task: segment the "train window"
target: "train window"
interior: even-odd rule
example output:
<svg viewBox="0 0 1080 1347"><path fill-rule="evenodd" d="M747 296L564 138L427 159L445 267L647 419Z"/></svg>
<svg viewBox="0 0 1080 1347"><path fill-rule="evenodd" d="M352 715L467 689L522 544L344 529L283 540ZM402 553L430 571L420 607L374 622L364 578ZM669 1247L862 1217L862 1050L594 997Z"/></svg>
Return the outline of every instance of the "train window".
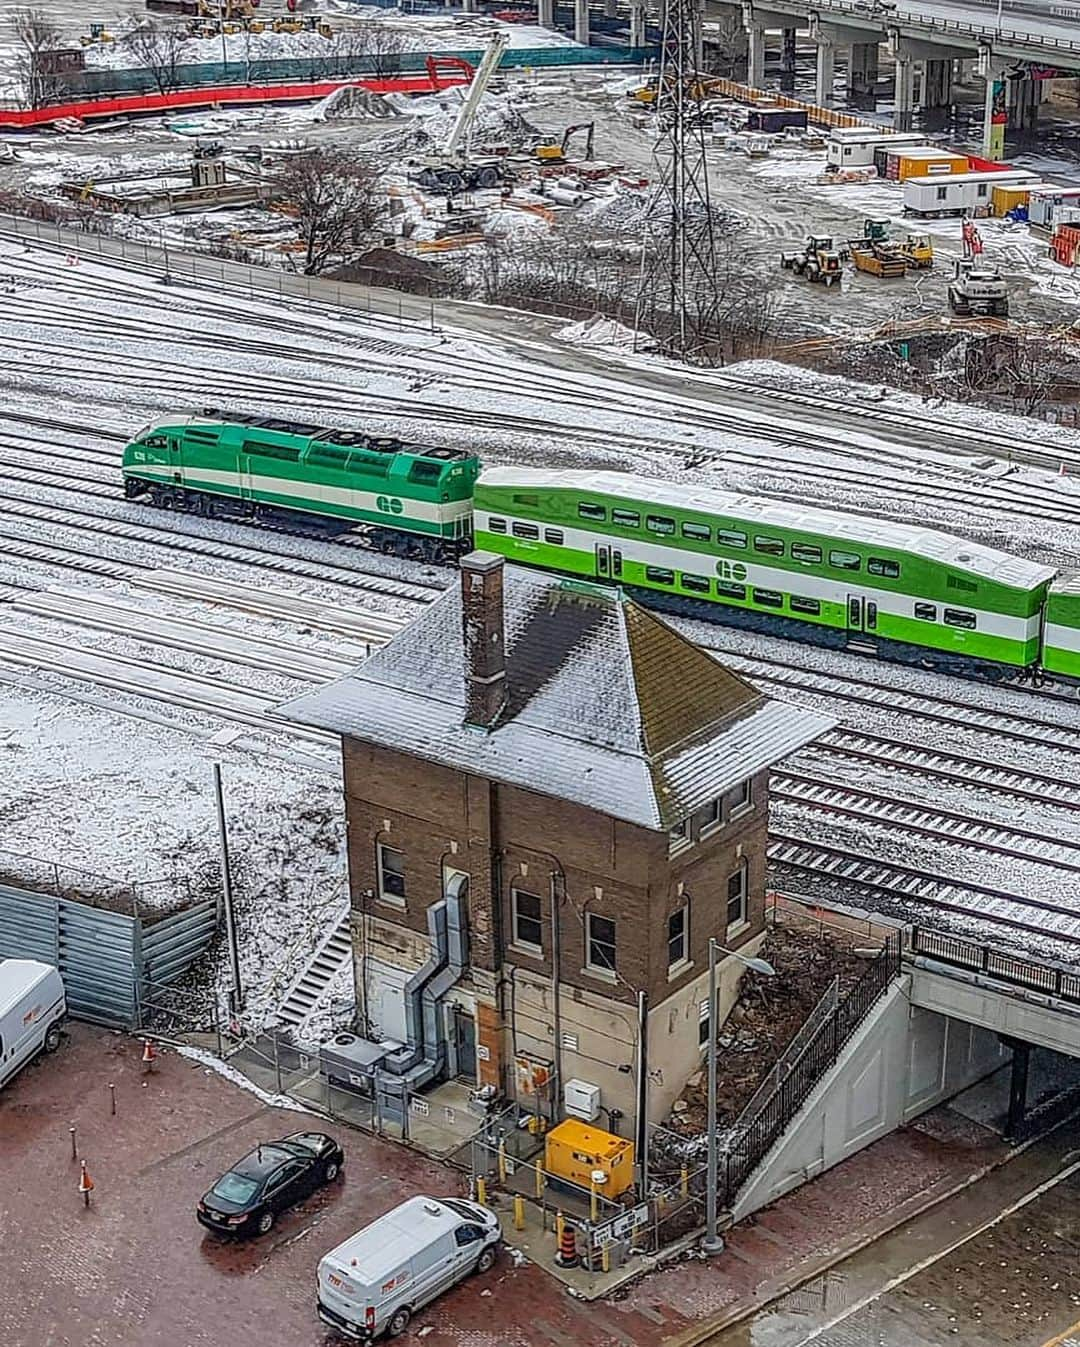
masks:
<svg viewBox="0 0 1080 1347"><path fill-rule="evenodd" d="M561 529L545 528L544 533L544 539L547 543L555 545L563 545L564 541L564 534Z"/></svg>
<svg viewBox="0 0 1080 1347"><path fill-rule="evenodd" d="M707 577L691 574L683 573L680 578L680 583L682 587L690 591L709 594L710 590L710 582Z"/></svg>
<svg viewBox="0 0 1080 1347"><path fill-rule="evenodd" d="M747 545L747 537L746 533L738 530L718 529L716 536L717 543L730 548L745 549Z"/></svg>
<svg viewBox="0 0 1080 1347"><path fill-rule="evenodd" d="M752 597L754 601L760 605L775 608L781 608L783 605L783 596L780 592L769 590L755 588L752 592Z"/></svg>
<svg viewBox="0 0 1080 1347"><path fill-rule="evenodd" d="M887 578L898 578L900 574L900 563L891 560L870 556L867 561L867 569L870 574Z"/></svg>
<svg viewBox="0 0 1080 1347"><path fill-rule="evenodd" d="M965 629L976 629L976 614L968 611L946 608L943 615L944 621L947 625Z"/></svg>
<svg viewBox="0 0 1080 1347"><path fill-rule="evenodd" d="M947 587L960 590L966 592L974 593L978 591L978 584L974 581L957 575L949 574L947 577Z"/></svg>
<svg viewBox="0 0 1080 1347"><path fill-rule="evenodd" d="M613 508L612 513L612 523L629 528L636 528L640 527L640 516L639 512Z"/></svg>
<svg viewBox="0 0 1080 1347"><path fill-rule="evenodd" d="M822 561L822 550L819 546L802 543L793 542L791 546L791 555L792 559L805 564L816 564Z"/></svg>
<svg viewBox="0 0 1080 1347"><path fill-rule="evenodd" d="M783 556L785 552L785 544L783 540L775 537L760 535L754 535L754 550L760 553L777 556Z"/></svg>
<svg viewBox="0 0 1080 1347"><path fill-rule="evenodd" d="M306 463L310 465L330 468L340 470L345 470L347 455L345 451L320 448L310 448L305 457Z"/></svg>
<svg viewBox="0 0 1080 1347"><path fill-rule="evenodd" d="M368 476L388 476L392 458L375 452L353 451L350 455L348 463L349 471L362 473Z"/></svg>
<svg viewBox="0 0 1080 1347"><path fill-rule="evenodd" d="M711 531L709 526L692 522L683 522L681 526L681 532L684 537L708 542L711 538Z"/></svg>
<svg viewBox="0 0 1080 1347"><path fill-rule="evenodd" d="M163 436L153 436L148 438L144 441L144 445L149 448L159 449L163 449L167 447L167 439Z"/></svg>
<svg viewBox="0 0 1080 1347"><path fill-rule="evenodd" d="M584 502L578 503L578 515L583 518L593 520L606 520L606 511L605 506Z"/></svg>
<svg viewBox="0 0 1080 1347"><path fill-rule="evenodd" d="M718 595L722 597L740 600L745 600L746 596L746 588L743 584L718 580L716 583L716 590Z"/></svg>
<svg viewBox="0 0 1080 1347"><path fill-rule="evenodd" d="M875 602L867 600L865 611L865 624L868 629L876 629L877 621L878 608Z"/></svg>
<svg viewBox="0 0 1080 1347"><path fill-rule="evenodd" d="M495 533L500 533L505 534L507 531L507 522L504 518L496 517L489 517L488 524L488 531Z"/></svg>
<svg viewBox="0 0 1080 1347"><path fill-rule="evenodd" d="M646 519L647 528L651 531L663 535L671 535L675 533L675 521L672 517L649 515Z"/></svg>
<svg viewBox="0 0 1080 1347"><path fill-rule="evenodd" d="M659 584L673 585L675 581L675 575L673 571L667 569L652 567L646 567L645 572L646 580L652 583Z"/></svg>
<svg viewBox="0 0 1080 1347"><path fill-rule="evenodd" d="M858 554L834 549L829 552L829 564L836 568L851 571L858 571L861 566L861 558Z"/></svg>
<svg viewBox="0 0 1080 1347"><path fill-rule="evenodd" d="M540 535L540 531L538 526L534 524L521 522L514 522L512 526L512 532L515 537L530 539L539 539Z"/></svg>
<svg viewBox="0 0 1080 1347"><path fill-rule="evenodd" d="M815 599L792 595L789 600L789 604L791 611L812 615L816 615L820 614L820 602Z"/></svg>
<svg viewBox="0 0 1080 1347"><path fill-rule="evenodd" d="M416 460L411 465L408 476L410 481L419 482L438 482L444 469L441 464L422 460Z"/></svg>
<svg viewBox="0 0 1080 1347"><path fill-rule="evenodd" d="M299 457L299 449L295 446L287 446L255 441L245 441L242 447L244 453L268 458L274 458L290 462L297 462Z"/></svg>
<svg viewBox="0 0 1080 1347"><path fill-rule="evenodd" d="M916 602L914 605L914 616L918 619L928 621L937 621L937 609L936 605L923 602Z"/></svg>

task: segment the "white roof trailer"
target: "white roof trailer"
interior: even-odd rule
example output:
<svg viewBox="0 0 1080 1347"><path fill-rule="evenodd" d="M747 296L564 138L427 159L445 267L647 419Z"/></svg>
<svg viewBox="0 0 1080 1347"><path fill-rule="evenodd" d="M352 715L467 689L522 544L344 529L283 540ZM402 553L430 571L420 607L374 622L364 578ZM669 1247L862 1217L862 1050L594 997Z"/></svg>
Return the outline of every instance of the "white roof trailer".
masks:
<svg viewBox="0 0 1080 1347"><path fill-rule="evenodd" d="M1043 183L1033 190L1029 201L1028 214L1029 222L1048 226L1054 223L1060 206L1075 207L1080 206L1080 186L1069 187L1047 183Z"/></svg>
<svg viewBox="0 0 1080 1347"><path fill-rule="evenodd" d="M904 182L903 205L905 212L925 216L960 215L990 208L994 186L1039 182L1039 174L1028 170L1008 169L934 177L928 176L910 177Z"/></svg>
<svg viewBox="0 0 1080 1347"><path fill-rule="evenodd" d="M899 132L883 129L857 127L833 129L830 133L827 145L827 163L838 168L864 167L874 163L874 150L885 145L894 146L916 145L922 142L924 136L913 132Z"/></svg>

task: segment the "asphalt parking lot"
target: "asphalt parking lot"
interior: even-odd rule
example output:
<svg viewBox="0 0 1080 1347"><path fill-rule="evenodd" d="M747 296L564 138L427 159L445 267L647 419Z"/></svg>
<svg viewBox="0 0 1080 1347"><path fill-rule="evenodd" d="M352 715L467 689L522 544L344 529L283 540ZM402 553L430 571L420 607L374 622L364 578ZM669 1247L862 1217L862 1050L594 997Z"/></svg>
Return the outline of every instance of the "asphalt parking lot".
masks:
<svg viewBox="0 0 1080 1347"><path fill-rule="evenodd" d="M265 1106L258 1098L175 1053L162 1053L152 1076L144 1073L136 1040L75 1023L57 1056L38 1060L0 1092L0 1342L5 1347L324 1347L343 1341L318 1322L314 1306L316 1266L323 1252L412 1193L462 1191L463 1177L403 1148L336 1126L328 1127L346 1146L344 1177L283 1217L268 1236L245 1243L222 1242L197 1226L194 1205L220 1172L259 1141L320 1124L301 1114ZM653 1347L686 1323L668 1307L587 1305L573 1300L536 1266L515 1267L505 1254L489 1277L471 1279L420 1313L402 1342L424 1341L427 1346L516 1347L540 1343L587 1343L592 1347ZM78 1191L79 1164L71 1156L70 1125L95 1187L87 1210ZM110 1082L116 1086L116 1115L110 1114Z"/></svg>

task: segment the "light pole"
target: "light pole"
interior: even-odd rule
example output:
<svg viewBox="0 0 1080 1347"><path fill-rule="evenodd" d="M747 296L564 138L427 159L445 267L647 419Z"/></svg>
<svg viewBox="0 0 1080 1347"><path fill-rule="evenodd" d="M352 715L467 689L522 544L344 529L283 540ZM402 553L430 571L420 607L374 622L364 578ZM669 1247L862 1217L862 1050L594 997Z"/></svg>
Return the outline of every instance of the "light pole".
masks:
<svg viewBox="0 0 1080 1347"><path fill-rule="evenodd" d="M769 977L776 976L776 969L766 960L742 955L719 945L715 938L709 938L709 982L707 1140L706 1230L702 1245L703 1252L708 1255L718 1254L724 1250L724 1242L717 1232L718 1146L717 1091L717 1032L716 1018L717 996L717 953L723 953L735 958L753 970Z"/></svg>
<svg viewBox="0 0 1080 1347"><path fill-rule="evenodd" d="M996 28L999 35L1000 35L1002 22L1003 0L997 0L996 23Z"/></svg>

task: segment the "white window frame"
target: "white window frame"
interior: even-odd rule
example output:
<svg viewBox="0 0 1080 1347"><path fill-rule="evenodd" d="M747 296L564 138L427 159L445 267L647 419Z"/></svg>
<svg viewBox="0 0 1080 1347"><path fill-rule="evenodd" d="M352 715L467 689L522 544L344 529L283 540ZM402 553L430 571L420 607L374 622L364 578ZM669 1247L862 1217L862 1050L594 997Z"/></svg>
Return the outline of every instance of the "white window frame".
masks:
<svg viewBox="0 0 1080 1347"><path fill-rule="evenodd" d="M686 968L689 964L690 913L688 900L668 914L667 925L668 976ZM681 936L676 938L681 939L681 953L675 958L670 957L673 938L671 934L671 922L678 915L682 915L682 927Z"/></svg>
<svg viewBox="0 0 1080 1347"><path fill-rule="evenodd" d="M378 842L376 855L377 865L378 896L381 901L399 907L405 907L407 895L407 881L405 861L405 853L387 843ZM384 866L384 855L388 852L401 858L400 876L397 871L389 870ZM385 878L388 873L399 879L403 890L401 896L387 889Z"/></svg>
<svg viewBox="0 0 1080 1347"><path fill-rule="evenodd" d="M736 819L751 811L754 807L752 778L747 778L726 793L724 799L724 806L728 821ZM732 801L732 797L736 790L741 790L742 794L740 799Z"/></svg>
<svg viewBox="0 0 1080 1347"><path fill-rule="evenodd" d="M697 810L695 816L699 840L707 837L717 829L723 826L723 803L721 799L713 799ZM707 810L712 810L712 817L703 821L699 816Z"/></svg>
<svg viewBox="0 0 1080 1347"><path fill-rule="evenodd" d="M525 888L511 887L512 947L537 956L543 956L543 897ZM522 938L519 929L520 915L518 905L518 898L523 895L536 900L538 904L538 913L536 917L528 915L524 919L529 922L535 921L540 928L541 937L538 943Z"/></svg>
<svg viewBox="0 0 1080 1347"><path fill-rule="evenodd" d="M586 970L590 973L613 981L616 976L618 953L616 919L597 912L587 912L586 916L585 947ZM613 951L613 967L593 962L592 957L594 939L592 929L593 920L609 922L613 929L611 944ZM610 942L605 940L596 942L606 945Z"/></svg>
<svg viewBox="0 0 1080 1347"><path fill-rule="evenodd" d="M725 888L725 912L727 936L729 939L747 928L749 924L748 911L749 884L748 879L748 865L744 859L727 877ZM731 883L737 876L741 883L740 908L741 915L734 921L731 920Z"/></svg>

